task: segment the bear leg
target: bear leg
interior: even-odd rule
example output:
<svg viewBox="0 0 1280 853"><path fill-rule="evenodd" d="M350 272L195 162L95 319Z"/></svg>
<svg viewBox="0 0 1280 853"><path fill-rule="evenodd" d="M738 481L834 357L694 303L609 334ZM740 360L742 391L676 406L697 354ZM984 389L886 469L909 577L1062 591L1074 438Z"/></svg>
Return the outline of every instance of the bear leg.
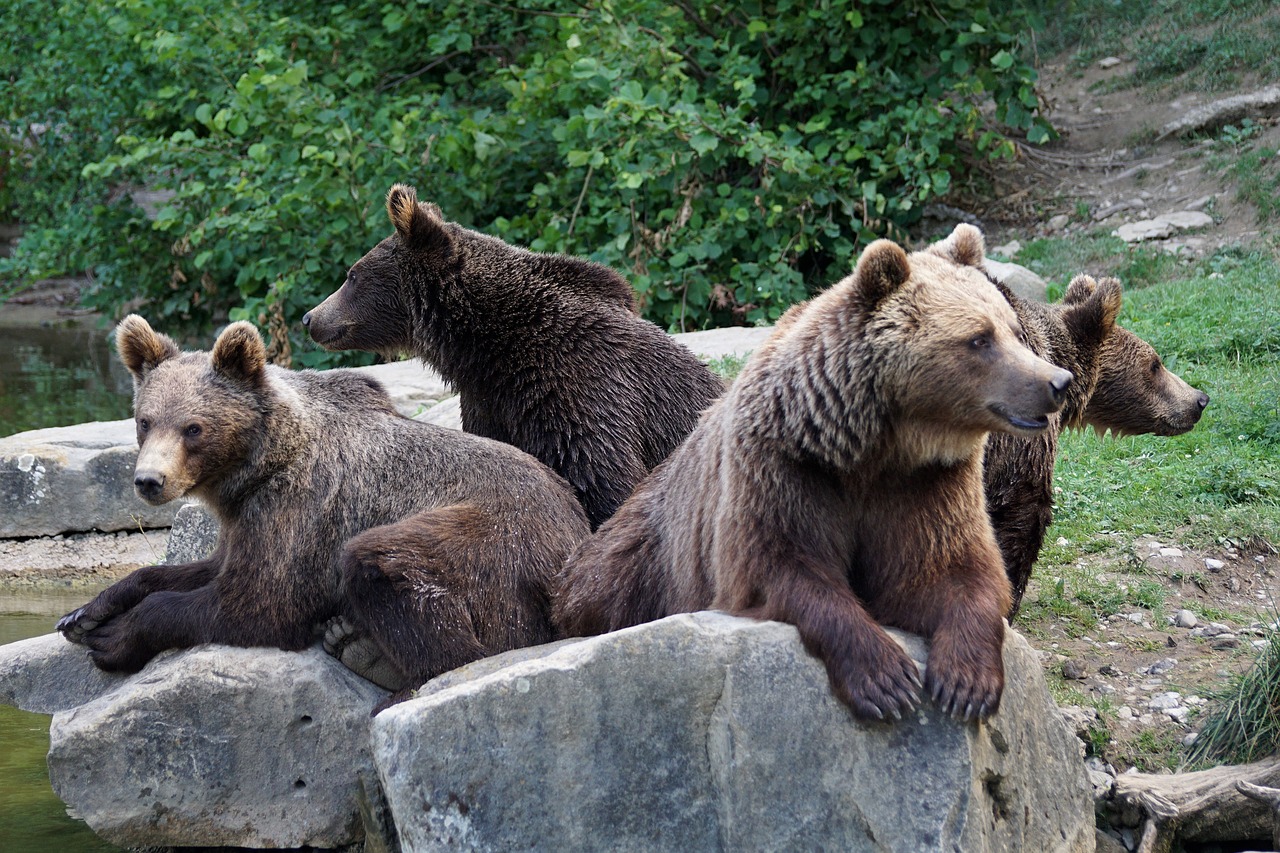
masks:
<svg viewBox="0 0 1280 853"><path fill-rule="evenodd" d="M341 615L331 618L325 625L323 637L324 650L349 669L369 681L387 690L398 691L406 686L407 678L403 671L384 655L381 647L373 637L361 631L347 617Z"/></svg>
<svg viewBox="0 0 1280 853"><path fill-rule="evenodd" d="M383 672L390 666L405 676L401 686L417 687L437 675L506 648L490 648L481 637L472 613L484 611L486 600L497 600L490 584L506 582L501 557L485 540L494 526L484 513L471 507L454 507L431 510L393 524L365 531L346 543L341 560L346 604L351 624L376 646L384 659ZM522 602L513 602L506 608L512 619L522 622ZM529 643L549 639L549 629L529 635Z"/></svg>
<svg viewBox="0 0 1280 853"><path fill-rule="evenodd" d="M117 616L130 610L152 593L165 590L190 591L207 585L217 573L221 564L212 557L194 563L175 565L157 565L140 568L103 591L87 604L63 616L54 627L71 643L84 643L85 635Z"/></svg>
<svg viewBox="0 0 1280 853"><path fill-rule="evenodd" d="M917 708L921 683L918 666L906 653L871 617L851 589L827 578L827 573L815 573L800 569L778 579L775 588L769 590L766 604L759 614L752 612L746 614L795 624L807 650L825 664L834 694L861 719L899 718Z"/></svg>

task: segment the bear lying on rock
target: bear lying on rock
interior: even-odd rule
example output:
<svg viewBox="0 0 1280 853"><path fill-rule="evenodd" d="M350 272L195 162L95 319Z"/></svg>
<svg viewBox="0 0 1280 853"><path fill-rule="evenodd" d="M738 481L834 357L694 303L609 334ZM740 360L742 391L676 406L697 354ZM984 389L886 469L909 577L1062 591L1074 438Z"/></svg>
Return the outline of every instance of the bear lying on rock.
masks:
<svg viewBox="0 0 1280 853"><path fill-rule="evenodd" d="M356 371L294 372L268 365L262 339L250 323L233 323L218 338L211 352L181 352L172 339L153 331L143 318L131 314L117 328L117 348L135 383L134 406L139 445L134 485L144 499L156 505L187 495L200 499L222 523L218 543L211 557L189 564L142 567L60 621L57 628L69 639L87 646L94 663L104 670L135 672L162 650L210 642L298 650L313 643L324 620L340 617L330 632L330 649L355 670L396 691L417 686L437 674L489 654L551 640L550 589L569 551L589 532L585 516L564 479L510 445L403 418L379 384Z"/></svg>
<svg viewBox="0 0 1280 853"><path fill-rule="evenodd" d="M982 235L962 224L948 242L949 257L905 251L885 240L867 247L853 274L788 315L681 447L643 482L615 516L571 555L554 611L566 635L598 634L681 612L709 609L794 623L807 649L824 662L835 694L860 717L898 716L918 703L918 669L881 626L895 626L932 640L924 686L945 711L963 718L984 717L997 710L1004 685L1001 653L1010 588L983 501L982 452L988 431L1033 435L1046 431L1071 382L1071 374L1031 353L1012 307L984 274Z"/></svg>
<svg viewBox="0 0 1280 853"><path fill-rule="evenodd" d="M623 277L605 266L573 257L535 253L445 221L438 207L418 202L414 188L397 184L388 193L387 206L395 231L352 266L343 285L302 319L312 338L327 349L360 349L395 357L408 352L430 364L459 391L462 423L465 431L516 445L563 475L576 490L593 528L608 519L646 473L665 458L692 429L700 412L723 391L723 382L686 349L654 325L636 316L633 293Z"/></svg>

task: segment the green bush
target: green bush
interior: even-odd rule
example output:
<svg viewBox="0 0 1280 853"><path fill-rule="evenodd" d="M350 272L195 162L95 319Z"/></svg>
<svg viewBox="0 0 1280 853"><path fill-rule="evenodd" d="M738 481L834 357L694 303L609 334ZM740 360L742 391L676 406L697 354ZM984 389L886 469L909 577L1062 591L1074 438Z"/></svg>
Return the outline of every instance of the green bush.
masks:
<svg viewBox="0 0 1280 853"><path fill-rule="evenodd" d="M360 2L317 5L268 0L121 0L109 5L13 1L0 14L0 26L22 48L0 64L0 103L17 146L0 201L32 227L3 273L11 282L76 270L92 271L87 303L111 313L140 296L153 320L169 328L244 316L267 327L280 351L301 314L339 284L346 267L389 230L381 201L391 182L410 181L452 219L538 250L588 255L628 273L649 319L673 329L772 321L792 303L845 274L863 243L911 223L972 159L1010 154L1010 132L1041 142L1052 132L1039 116L1034 71L1017 59L1024 19L978 0L702 4L622 0L598 2ZM153 221L132 202L130 189L173 190ZM303 350L294 358L312 364L326 356Z"/></svg>

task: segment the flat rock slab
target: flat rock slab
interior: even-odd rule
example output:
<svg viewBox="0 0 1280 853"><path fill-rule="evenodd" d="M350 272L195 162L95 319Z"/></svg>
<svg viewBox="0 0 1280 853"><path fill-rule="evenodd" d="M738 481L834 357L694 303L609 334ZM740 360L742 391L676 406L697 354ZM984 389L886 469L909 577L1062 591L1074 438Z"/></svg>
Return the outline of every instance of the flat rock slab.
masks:
<svg viewBox="0 0 1280 853"><path fill-rule="evenodd" d="M1155 218L1121 225L1112 233L1129 243L1166 238L1180 231L1211 226L1214 221L1210 215L1198 211L1180 211L1161 215Z"/></svg>
<svg viewBox="0 0 1280 853"><path fill-rule="evenodd" d="M1009 631L1005 655L1007 686L1001 712L983 724L960 724L928 705L901 722L861 724L832 696L823 667L805 652L792 626L701 613L677 616L613 634L504 655L463 668L429 683L418 698L384 711L373 723L373 750L381 781L405 851L610 850L1085 851L1094 848L1094 822L1088 782L1074 741L1047 692L1036 655L1021 637ZM920 640L899 634L894 637L920 661L925 650Z"/></svg>
<svg viewBox="0 0 1280 853"><path fill-rule="evenodd" d="M195 847L338 848L362 840L360 773L372 778L373 768L368 743L369 713L387 693L351 673L316 647L300 653L210 645L158 657L135 677L98 673L82 648L52 634L0 647L0 702L53 715L50 731L49 775L55 791L100 837L124 847Z"/></svg>
<svg viewBox="0 0 1280 853"><path fill-rule="evenodd" d="M131 419L28 431L0 439L0 538L40 536L91 530L108 532L170 526L177 505L154 507L139 499L133 489L133 472L137 451L134 423Z"/></svg>

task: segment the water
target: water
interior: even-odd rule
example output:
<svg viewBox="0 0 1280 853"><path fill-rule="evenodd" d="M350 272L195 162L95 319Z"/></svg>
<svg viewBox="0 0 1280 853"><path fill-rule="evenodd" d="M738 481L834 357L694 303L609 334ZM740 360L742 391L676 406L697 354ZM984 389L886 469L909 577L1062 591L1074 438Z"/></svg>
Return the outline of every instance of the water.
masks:
<svg viewBox="0 0 1280 853"><path fill-rule="evenodd" d="M39 428L130 417L132 384L129 375L115 356L110 335L94 318L60 319L52 309L0 304L0 436ZM49 745L49 717L0 705L0 851L19 853L100 853L121 850L99 839L84 823L70 817L50 786L46 762ZM88 600L97 590L84 589L73 592L0 592L0 645L50 632L58 617Z"/></svg>
<svg viewBox="0 0 1280 853"><path fill-rule="evenodd" d="M102 853L121 850L101 840L83 823L68 816L64 805L53 792L48 777L46 758L49 746L49 717L0 705L0 850L22 853ZM83 603L95 593L91 589L72 592L0 592L0 645L48 633L59 616Z"/></svg>
<svg viewBox="0 0 1280 853"><path fill-rule="evenodd" d="M100 328L98 318L60 318L51 309L0 304L0 437L31 429L104 420L119 420L130 416L132 387L130 377L114 353L109 329Z"/></svg>

